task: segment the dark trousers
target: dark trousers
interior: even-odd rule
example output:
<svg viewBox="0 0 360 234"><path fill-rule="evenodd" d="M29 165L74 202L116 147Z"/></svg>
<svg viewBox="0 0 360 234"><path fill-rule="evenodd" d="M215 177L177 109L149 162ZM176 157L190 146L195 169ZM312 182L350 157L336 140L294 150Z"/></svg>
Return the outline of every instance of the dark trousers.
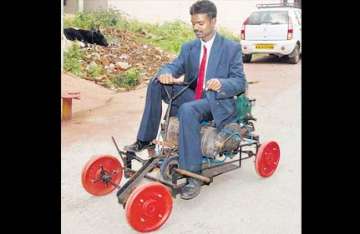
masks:
<svg viewBox="0 0 360 234"><path fill-rule="evenodd" d="M195 93L192 89L188 88L178 97L174 100L170 114L170 116L178 116L179 120L179 151L180 167L190 171L197 172L201 171L202 157L200 139L200 123L204 120L211 120L212 117L210 109L210 105L207 99L194 100ZM140 141L151 141L156 138L161 120L162 110L162 101L169 102L165 89L168 91L171 96L176 95L185 86L173 85L163 85L156 79L152 79L149 84L146 97L145 107L137 137Z"/></svg>

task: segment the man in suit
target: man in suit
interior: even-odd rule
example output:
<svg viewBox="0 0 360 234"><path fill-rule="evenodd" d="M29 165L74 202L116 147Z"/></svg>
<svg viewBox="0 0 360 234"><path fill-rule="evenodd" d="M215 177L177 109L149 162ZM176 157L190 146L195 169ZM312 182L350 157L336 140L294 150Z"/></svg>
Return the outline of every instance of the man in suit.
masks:
<svg viewBox="0 0 360 234"><path fill-rule="evenodd" d="M179 120L179 160L180 168L196 173L201 173L202 157L200 140L200 122L214 120L216 126L219 131L224 125L236 121L236 108L234 96L245 91L246 82L244 77L241 48L240 44L224 38L215 31L217 10L215 5L207 0L202 0L194 3L190 9L191 21L197 39L184 44L178 57L172 62L162 67L149 84L146 99L145 108L137 137L137 141L133 144L125 147L126 150L136 152L153 146L151 141L156 138L161 118L161 101L169 102L165 90L166 89L173 95L183 88L180 83L194 81L191 86L174 101L171 111L170 116L177 116ZM199 181L189 178L181 194L183 199L193 198L201 186Z"/></svg>

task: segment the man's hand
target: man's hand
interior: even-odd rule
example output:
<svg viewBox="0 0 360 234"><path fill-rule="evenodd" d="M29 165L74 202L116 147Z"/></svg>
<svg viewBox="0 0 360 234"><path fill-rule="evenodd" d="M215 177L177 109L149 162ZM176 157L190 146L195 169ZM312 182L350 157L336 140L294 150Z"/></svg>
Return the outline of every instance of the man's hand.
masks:
<svg viewBox="0 0 360 234"><path fill-rule="evenodd" d="M161 82L159 83L166 84L176 84L184 82L184 76L181 77L177 79L175 78L170 74L163 74L159 76L158 79Z"/></svg>
<svg viewBox="0 0 360 234"><path fill-rule="evenodd" d="M206 86L206 90L208 90L219 91L221 87L221 82L217 79L211 79L207 81Z"/></svg>

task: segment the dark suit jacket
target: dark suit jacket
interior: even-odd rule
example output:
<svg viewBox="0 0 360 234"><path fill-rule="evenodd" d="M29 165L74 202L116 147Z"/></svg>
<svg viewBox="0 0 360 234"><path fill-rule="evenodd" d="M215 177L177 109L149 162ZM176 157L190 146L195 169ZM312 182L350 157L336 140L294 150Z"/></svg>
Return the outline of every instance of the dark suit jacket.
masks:
<svg viewBox="0 0 360 234"><path fill-rule="evenodd" d="M215 78L219 79L222 85L219 92L206 92L206 97L209 101L211 106L211 111L215 121L216 126L220 128L225 124L232 121L236 115L236 108L234 96L245 91L246 83L243 67L241 47L240 43L229 40L216 33L210 54L207 66L206 81ZM199 39L196 39L182 45L181 51L178 57L172 62L162 67L159 71L157 75L158 76L162 74L171 74L177 78L184 75L187 82L197 79L199 67L199 63L201 48L201 43ZM193 83L193 88L197 85L195 80Z"/></svg>

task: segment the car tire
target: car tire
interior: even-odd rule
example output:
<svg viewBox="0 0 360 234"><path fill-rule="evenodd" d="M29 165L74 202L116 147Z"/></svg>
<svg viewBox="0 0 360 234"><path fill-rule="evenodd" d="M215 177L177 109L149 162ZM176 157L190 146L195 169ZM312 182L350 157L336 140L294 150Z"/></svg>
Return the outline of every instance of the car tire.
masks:
<svg viewBox="0 0 360 234"><path fill-rule="evenodd" d="M289 63L293 64L297 64L299 62L300 58L300 52L299 45L297 45L294 49L292 53L289 56L289 60L288 58Z"/></svg>
<svg viewBox="0 0 360 234"><path fill-rule="evenodd" d="M250 63L252 56L252 54L244 54L243 57L243 62L246 63Z"/></svg>

